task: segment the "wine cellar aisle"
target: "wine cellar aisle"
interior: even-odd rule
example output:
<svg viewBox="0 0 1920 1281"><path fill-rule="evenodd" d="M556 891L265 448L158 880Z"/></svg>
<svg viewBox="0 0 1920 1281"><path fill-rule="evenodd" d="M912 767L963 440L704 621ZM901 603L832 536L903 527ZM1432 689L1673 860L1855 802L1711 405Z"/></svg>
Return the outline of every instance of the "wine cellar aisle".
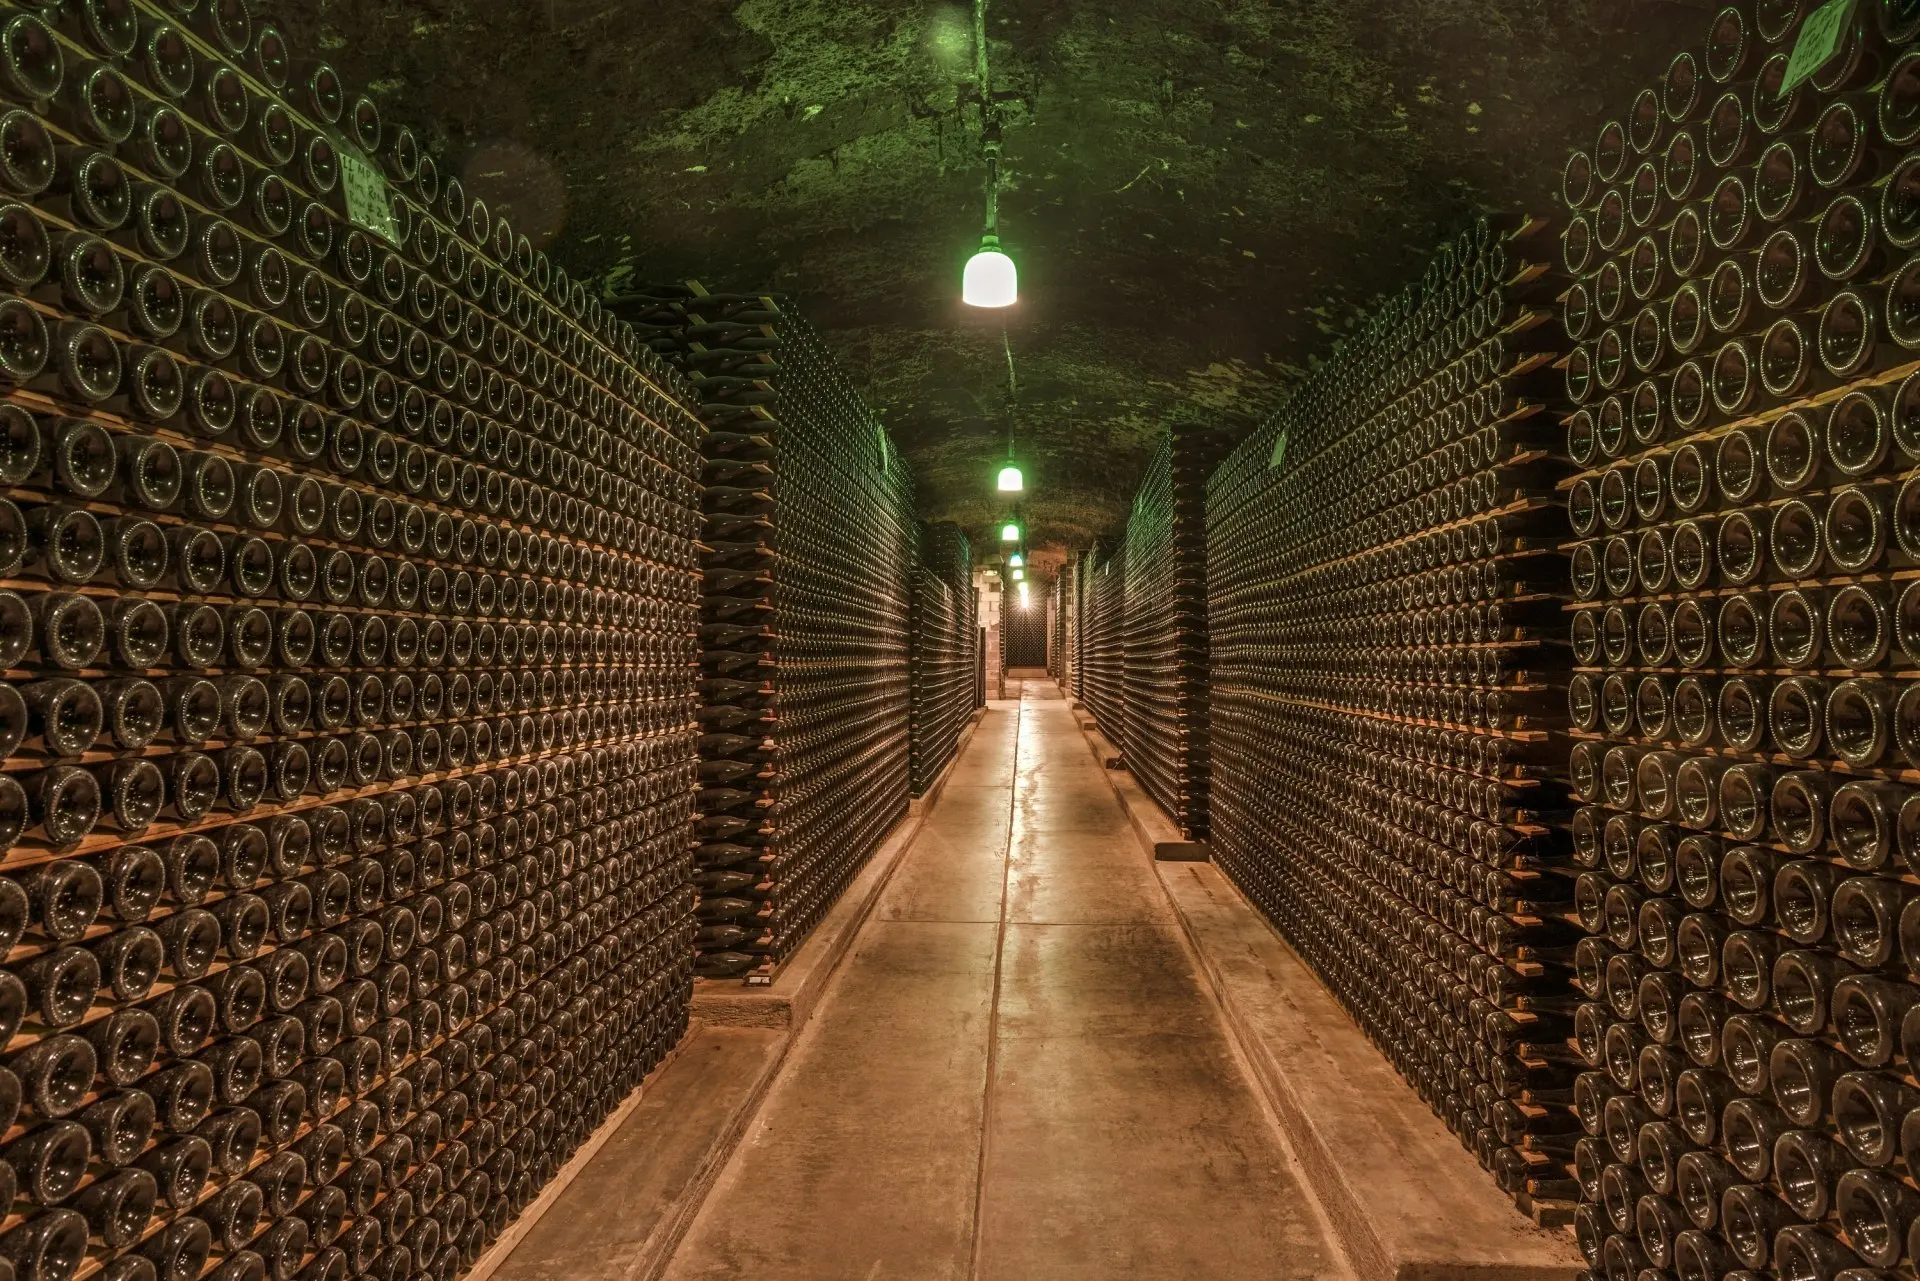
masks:
<svg viewBox="0 0 1920 1281"><path fill-rule="evenodd" d="M1230 6L1049 0L648 6L424 4L423 0L0 0L0 1281L637 1281L1488 1276L1507 1281L1911 1281L1920 1276L1920 0L1761 0L1529 7L1525 30L1493 0ZM981 231L955 297L931 263ZM1151 140L1100 125L1151 102Z"/></svg>

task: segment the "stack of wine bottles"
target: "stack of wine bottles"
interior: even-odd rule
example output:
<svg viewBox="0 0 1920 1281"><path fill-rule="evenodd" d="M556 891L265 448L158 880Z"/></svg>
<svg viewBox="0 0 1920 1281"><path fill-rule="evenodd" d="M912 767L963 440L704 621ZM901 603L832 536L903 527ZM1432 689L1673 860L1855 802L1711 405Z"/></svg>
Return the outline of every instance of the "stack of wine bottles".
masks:
<svg viewBox="0 0 1920 1281"><path fill-rule="evenodd" d="M1223 432L1194 425L1181 425L1164 437L1136 497L1126 535L1125 624L1122 637L1124 751L1130 772L1191 839L1204 839L1208 825L1208 662L1205 510L1207 479L1231 443Z"/></svg>
<svg viewBox="0 0 1920 1281"><path fill-rule="evenodd" d="M1035 600L1030 589L1023 594L1017 588L1006 597L1002 613L1001 630L1003 670L1020 669L1028 671L1045 668L1048 661L1049 633L1046 606L1043 600Z"/></svg>
<svg viewBox="0 0 1920 1281"><path fill-rule="evenodd" d="M972 582L971 548L963 530L949 522L929 522L921 527L920 554L913 570L911 682L911 789L914 796L924 795L958 751L959 737L974 709L976 622L977 604Z"/></svg>
<svg viewBox="0 0 1920 1281"><path fill-rule="evenodd" d="M1055 631L1046 648L1046 672L1063 690L1068 684L1069 673L1073 668L1073 565L1069 563L1061 566L1055 576L1047 612Z"/></svg>
<svg viewBox="0 0 1920 1281"><path fill-rule="evenodd" d="M1563 344L1544 257L1554 247L1537 222L1502 232L1482 222L1437 252L1423 278L1368 317L1212 477L1207 514L1212 672L1212 842L1217 862L1297 947L1404 1075L1523 1207L1545 1222L1571 1213L1572 947L1566 818L1564 506L1553 488L1570 470L1559 460L1553 360Z"/></svg>
<svg viewBox="0 0 1920 1281"><path fill-rule="evenodd" d="M1083 667L1080 697L1105 737L1124 752L1125 730L1126 547L1124 543L1112 548L1096 545L1083 561L1087 576L1084 584Z"/></svg>
<svg viewBox="0 0 1920 1281"><path fill-rule="evenodd" d="M698 426L645 346L360 97L238 1L74 0L0 12L0 854L0 1205L0 1272L45 1281L456 1276L479 1256L685 1029L692 963L691 828L696 777Z"/></svg>
<svg viewBox="0 0 1920 1281"><path fill-rule="evenodd" d="M1082 622L1078 558L1071 558L1060 568L1062 624L1062 640L1059 677L1064 691L1070 692L1076 679L1080 658Z"/></svg>
<svg viewBox="0 0 1920 1281"><path fill-rule="evenodd" d="M1920 685L1920 587L1910 570L1920 556L1920 269L1920 10L1900 0L1864 0L1813 23L1814 4L1763 0L1722 9L1692 48L1566 165L1566 327L1579 344L1566 365L1568 447L1582 470L1567 498L1573 528L1572 753L1580 941L1575 1041L1589 1069L1577 1080L1580 1242L1595 1272L1809 1277L1913 1275L1920 1143L1920 916L1914 880L1920 862ZM1789 88L1789 68L1803 49L1811 77Z"/></svg>
<svg viewBox="0 0 1920 1281"><path fill-rule="evenodd" d="M1089 548L1072 554L1069 560L1070 577L1072 626L1069 638L1069 670L1067 692L1070 697L1084 703L1086 696L1086 673L1089 651L1088 639L1091 626L1092 593L1090 587L1097 564L1097 549Z"/></svg>
<svg viewBox="0 0 1920 1281"><path fill-rule="evenodd" d="M705 584L699 847L702 974L767 982L906 810L910 787L910 579L918 542L911 476L886 434L812 330L787 302L759 295L715 294L693 285L653 287L615 302L694 383L705 427Z"/></svg>

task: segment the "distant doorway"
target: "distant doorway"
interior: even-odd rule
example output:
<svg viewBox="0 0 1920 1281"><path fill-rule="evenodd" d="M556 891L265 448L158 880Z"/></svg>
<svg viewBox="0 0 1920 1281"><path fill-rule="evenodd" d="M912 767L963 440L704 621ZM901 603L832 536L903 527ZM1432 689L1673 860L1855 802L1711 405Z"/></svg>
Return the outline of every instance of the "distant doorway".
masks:
<svg viewBox="0 0 1920 1281"><path fill-rule="evenodd" d="M1003 615L1004 658L1006 668L1046 668L1048 653L1047 617L1044 608L1007 609Z"/></svg>

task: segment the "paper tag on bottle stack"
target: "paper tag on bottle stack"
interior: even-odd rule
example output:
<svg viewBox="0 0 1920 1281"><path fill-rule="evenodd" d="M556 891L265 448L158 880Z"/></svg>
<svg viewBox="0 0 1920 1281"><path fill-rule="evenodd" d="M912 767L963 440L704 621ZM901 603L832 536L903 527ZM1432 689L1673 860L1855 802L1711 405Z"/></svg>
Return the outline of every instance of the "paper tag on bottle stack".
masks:
<svg viewBox="0 0 1920 1281"><path fill-rule="evenodd" d="M1805 19L1784 75L1779 92L1782 97L1791 92L1828 62L1839 48L1856 0L1830 0Z"/></svg>
<svg viewBox="0 0 1920 1281"><path fill-rule="evenodd" d="M392 200L385 177L376 166L348 147L335 147L339 158L340 184L345 198L347 219L354 225L380 236L391 244L399 245L400 237L392 209Z"/></svg>

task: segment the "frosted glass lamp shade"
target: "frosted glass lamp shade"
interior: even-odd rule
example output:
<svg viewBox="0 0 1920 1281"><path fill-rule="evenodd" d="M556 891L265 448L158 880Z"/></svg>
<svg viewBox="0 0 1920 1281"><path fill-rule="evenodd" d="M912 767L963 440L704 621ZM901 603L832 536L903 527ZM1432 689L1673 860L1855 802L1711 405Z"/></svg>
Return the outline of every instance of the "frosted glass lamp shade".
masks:
<svg viewBox="0 0 1920 1281"><path fill-rule="evenodd" d="M970 259L965 269L963 284L963 300L967 305L983 308L1003 308L1016 304L1018 297L1017 270L1012 260L1000 250L997 237L988 236L983 239L981 250Z"/></svg>

